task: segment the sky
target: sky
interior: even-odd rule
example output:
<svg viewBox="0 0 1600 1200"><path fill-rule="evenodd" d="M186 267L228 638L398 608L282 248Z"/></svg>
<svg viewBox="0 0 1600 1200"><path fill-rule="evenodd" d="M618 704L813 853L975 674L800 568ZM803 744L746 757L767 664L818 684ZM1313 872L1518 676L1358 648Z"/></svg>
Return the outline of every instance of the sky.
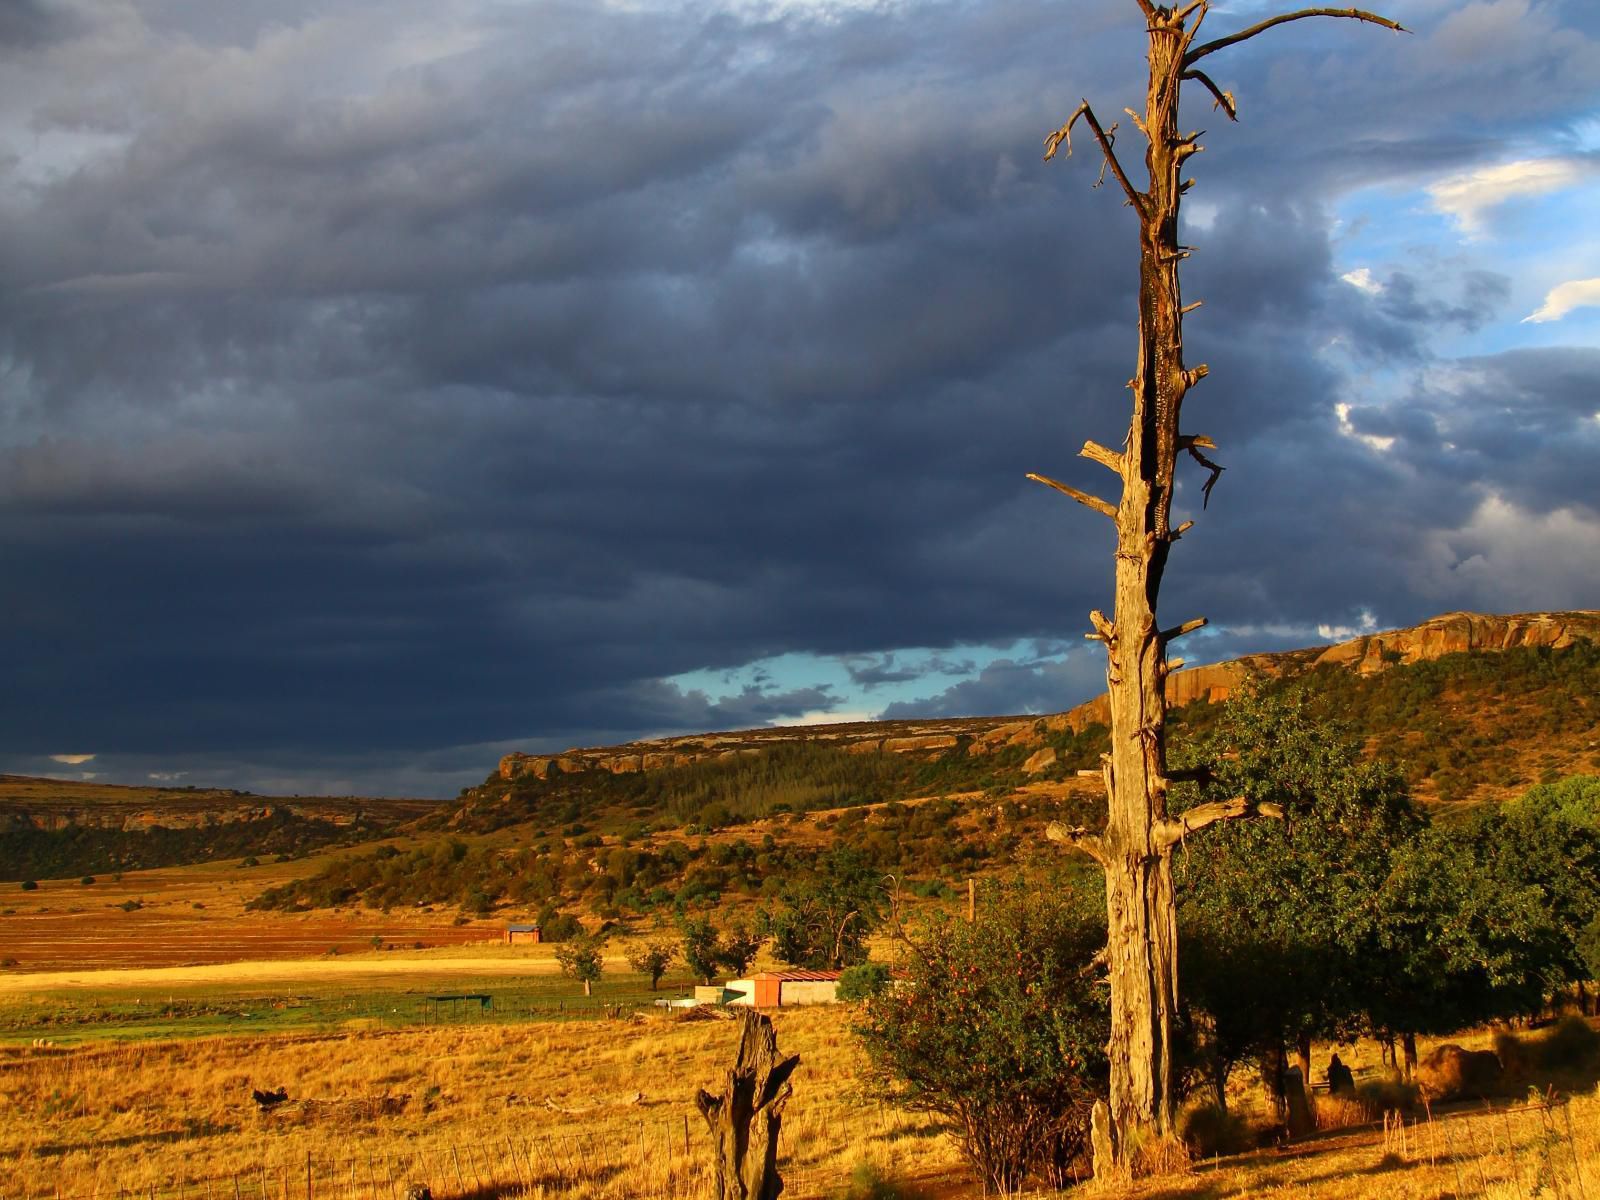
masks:
<svg viewBox="0 0 1600 1200"><path fill-rule="evenodd" d="M1134 349L1135 226L1114 185L1098 189L1092 143L1045 163L1042 142L1085 96L1139 164L1124 106L1143 102L1143 29L1134 0L9 0L0 10L0 771L313 793L448 795L482 780L500 755L769 723L1059 711L1101 690L1103 662L1083 636L1089 608L1109 606L1110 524L1023 477L1032 470L1100 491L1111 478L1075 449L1123 438ZM1213 622L1183 647L1191 662L1309 644L1451 612L1600 608L1600 6L1589 0L1395 0L1407 36L1346 20L1299 21L1210 57L1207 68L1241 107L1232 125L1200 89L1185 95L1182 125L1205 131L1184 213L1188 356L1212 371L1185 403L1186 432L1212 435L1227 471L1201 513L1199 469L1183 476L1175 507L1198 524L1172 554L1161 614ZM1204 28L1219 37L1274 11L1251 0L1215 1Z"/></svg>

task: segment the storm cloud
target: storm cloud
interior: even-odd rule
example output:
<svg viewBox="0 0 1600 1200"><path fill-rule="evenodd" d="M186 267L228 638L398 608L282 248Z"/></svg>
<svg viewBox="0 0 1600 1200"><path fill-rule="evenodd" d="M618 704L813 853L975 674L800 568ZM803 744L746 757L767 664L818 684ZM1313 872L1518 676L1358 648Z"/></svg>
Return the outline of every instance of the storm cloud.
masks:
<svg viewBox="0 0 1600 1200"><path fill-rule="evenodd" d="M456 791L504 752L792 719L853 705L838 688L775 677L717 694L675 679L797 654L844 662L859 689L926 687L882 702L892 715L1064 708L1099 687L1099 667L1078 648L1052 659L972 657L972 648L1073 636L1106 592L1111 534L1101 520L1022 480L1034 469L1098 490L1098 468L1071 458L1082 439L1121 440L1132 348L1134 224L1084 144L1071 161L1040 162L1042 139L1086 94L1107 115L1138 99L1142 35L1131 0L740 7L408 0L297 5L30 1L0 24L0 658L0 769L33 769L47 753L93 751L105 778L176 772L287 790ZM1198 527L1175 551L1164 609L1242 628L1415 620L1449 608L1592 606L1600 572L1594 486L1600 353L1589 338L1462 346L1524 316L1517 263L1405 245L1352 286L1342 196L1413 191L1504 158L1510 141L1566 137L1600 96L1600 34L1590 4L1489 0L1454 9L1405 0L1409 39L1343 22L1298 26L1218 58L1218 82L1240 95L1241 124L1190 101L1207 134L1191 199L1190 354L1213 369L1187 410L1229 467ZM1178 505L1200 517L1197 474ZM1256 6L1209 18L1232 29Z"/></svg>

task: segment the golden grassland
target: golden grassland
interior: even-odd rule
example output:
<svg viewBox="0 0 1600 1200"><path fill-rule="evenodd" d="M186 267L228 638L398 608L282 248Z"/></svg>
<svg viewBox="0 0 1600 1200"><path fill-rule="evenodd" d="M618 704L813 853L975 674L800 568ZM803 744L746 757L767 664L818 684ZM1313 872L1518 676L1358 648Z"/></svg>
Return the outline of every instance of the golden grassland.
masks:
<svg viewBox="0 0 1600 1200"><path fill-rule="evenodd" d="M37 890L25 891L10 883L0 893L0 960L12 971L75 971L290 959L371 949L374 937L386 945L430 947L482 942L500 937L505 918L462 920L454 907L439 906L382 913L367 909L322 910L305 913L257 913L245 911L245 904L267 888L316 872L336 850L294 861L244 868L236 861L128 872L119 878L104 876L87 885L78 880L40 881Z"/></svg>
<svg viewBox="0 0 1600 1200"><path fill-rule="evenodd" d="M691 1102L696 1086L715 1086L737 1043L735 1023L652 1015L633 1019L462 1025L393 1031L356 1020L328 1034L214 1037L143 1043L90 1043L70 1049L23 1046L0 1052L0 1196L88 1197L397 1198L412 1181L427 1183L438 1199L545 1194L593 1200L707 1197L705 1133ZM1351 1105L1320 1099L1320 1134L1292 1143L1205 1162L1171 1160L1157 1176L1114 1188L1087 1184L1082 1193L1154 1200L1219 1200L1248 1197L1535 1200L1600 1200L1600 1103L1590 1085L1570 1099L1554 1092L1505 1103L1455 1105L1388 1128L1365 1121ZM957 1147L928 1117L881 1105L865 1090L848 1008L831 1006L773 1013L781 1048L802 1055L781 1146L790 1200L812 1200L868 1194L861 1181L877 1180L879 1198L979 1196L964 1178ZM259 1112L250 1092L286 1087L290 1100L271 1113ZM1342 1051L1358 1070L1376 1060L1375 1047Z"/></svg>
<svg viewBox="0 0 1600 1200"><path fill-rule="evenodd" d="M580 1197L699 1196L704 1131L691 1099L696 1084L713 1084L731 1057L738 1029L732 1021L644 1018L382 1032L358 1027L325 1037L228 1038L15 1052L0 1065L0 1168L41 1196L148 1195L232 1195L236 1178L242 1195L305 1194L308 1166L315 1195L387 1196L390 1182L426 1181L437 1197L487 1193L530 1182ZM843 1010L832 1008L778 1013L779 1043L804 1063L783 1129L791 1196L824 1195L862 1160L895 1175L948 1175L956 1165L954 1148L920 1117L884 1109L854 1089L860 1066ZM250 1091L282 1086L292 1099L272 1114L259 1114Z"/></svg>

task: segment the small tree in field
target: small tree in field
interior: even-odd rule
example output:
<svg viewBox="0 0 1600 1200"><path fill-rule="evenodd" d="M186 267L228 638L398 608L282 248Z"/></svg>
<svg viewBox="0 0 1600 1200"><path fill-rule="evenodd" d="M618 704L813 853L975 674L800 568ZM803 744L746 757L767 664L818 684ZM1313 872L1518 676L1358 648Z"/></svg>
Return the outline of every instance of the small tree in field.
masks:
<svg viewBox="0 0 1600 1200"><path fill-rule="evenodd" d="M773 942L773 953L782 961L795 966L822 969L840 969L868 959L868 938L883 923L885 896L880 876L859 851L837 846L831 854L819 860L814 876L784 881L779 891L777 904L761 913L761 927Z"/></svg>
<svg viewBox="0 0 1600 1200"><path fill-rule="evenodd" d="M558 946L555 955L563 974L583 982L585 996L592 996L592 985L600 979L603 972L602 939L594 935L582 935Z"/></svg>
<svg viewBox="0 0 1600 1200"><path fill-rule="evenodd" d="M940 916L914 947L899 983L870 994L857 1029L881 1094L904 1106L936 1114L950 1126L973 1170L1000 1194L1013 1194L1030 1175L1059 1188L1084 1142L1091 1107L1104 1082L1106 1011L1103 989L1086 969L1104 940L1097 895L1081 898L1063 890L986 882L975 924Z"/></svg>
<svg viewBox="0 0 1600 1200"><path fill-rule="evenodd" d="M721 966L721 935L708 918L696 918L685 918L680 925L682 940L682 955L687 966L696 979L708 986L712 984Z"/></svg>
<svg viewBox="0 0 1600 1200"><path fill-rule="evenodd" d="M1103 832L1052 825L1049 836L1089 853L1105 870L1111 1014L1109 1111L1113 1162L1122 1163L1146 1135L1169 1135L1174 1129L1178 946L1171 858L1180 839L1220 820L1269 812L1246 796L1201 804L1176 817L1169 814L1167 796L1175 777L1166 765L1165 680L1181 661L1167 658L1172 641L1206 624L1203 617L1164 629L1156 621L1157 598L1171 547L1191 525L1169 523L1177 459L1186 452L1211 473L1203 491L1207 497L1222 468L1206 457L1211 438L1180 432L1180 415L1187 393L1209 374L1206 365L1185 365L1182 300L1178 267L1189 251L1179 243L1179 199L1194 182L1183 177L1184 163L1200 150L1199 131L1185 131L1179 123L1180 91L1186 81L1201 85L1230 119L1236 119L1236 102L1201 67L1202 60L1279 25L1313 16L1345 17L1400 30L1394 21L1357 9L1310 8L1268 18L1228 36L1197 43L1196 35L1209 10L1208 0L1168 5L1135 0L1148 32L1148 82L1144 113L1131 117L1144 142L1148 186L1137 189L1114 150L1115 125L1105 130L1086 99L1046 142L1046 159L1069 141L1080 117L1092 133L1110 170L1137 219L1139 244L1138 343L1129 431L1120 450L1086 441L1080 454L1112 471L1122 488L1116 504L1043 476L1031 475L1114 522L1116 537L1113 615L1091 612L1092 634L1106 647L1112 745L1103 767L1109 817Z"/></svg>
<svg viewBox="0 0 1600 1200"><path fill-rule="evenodd" d="M677 949L670 942L639 942L627 950L627 962L632 970L651 979L651 990L656 990L660 980L677 957Z"/></svg>
<svg viewBox="0 0 1600 1200"><path fill-rule="evenodd" d="M722 935L717 953L717 960L732 976L741 976L747 971L766 939L762 934L753 929L745 922L741 920L732 923Z"/></svg>

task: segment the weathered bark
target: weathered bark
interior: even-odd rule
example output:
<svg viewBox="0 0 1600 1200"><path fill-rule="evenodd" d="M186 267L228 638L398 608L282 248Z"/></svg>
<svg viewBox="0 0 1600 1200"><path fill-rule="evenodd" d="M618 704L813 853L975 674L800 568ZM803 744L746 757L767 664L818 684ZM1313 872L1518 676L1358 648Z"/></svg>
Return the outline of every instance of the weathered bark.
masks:
<svg viewBox="0 0 1600 1200"><path fill-rule="evenodd" d="M1232 97L1194 66L1199 59L1286 21L1312 16L1346 16L1399 28L1393 22L1355 10L1310 9L1264 21L1237 34L1198 46L1192 41L1207 12L1207 0L1172 7L1136 0L1147 21L1149 74L1145 112L1132 118L1146 142L1147 191L1136 190L1115 153L1115 125L1105 130L1086 100L1046 142L1046 158L1069 141L1072 128L1081 117L1094 135L1108 168L1139 220L1138 348L1129 431L1121 452L1088 442L1080 453L1118 474L1122 491L1117 505L1043 476L1030 475L1116 522L1113 616L1092 612L1093 634L1106 645L1112 747L1103 769L1109 816L1101 834L1052 826L1050 836L1094 855L1106 875L1111 1032L1108 1045L1113 1148L1122 1162L1140 1140L1173 1133L1175 1109L1173 1028L1178 1000L1176 917L1171 864L1174 848L1186 835L1219 820L1265 813L1242 798L1198 808L1171 819L1166 806L1170 782L1165 759L1165 678L1182 660L1167 661L1170 641L1204 624L1203 618L1163 632L1156 623L1157 598L1171 545L1189 527L1169 525L1176 459L1184 450L1210 471L1205 498L1222 470L1201 452L1214 446L1208 437L1181 435L1178 420L1186 393L1207 374L1206 366L1185 367L1179 265L1188 252L1178 241L1183 162L1199 150L1197 132L1184 133L1178 124L1179 92L1185 79L1203 84L1231 119L1237 111Z"/></svg>
<svg viewBox="0 0 1600 1200"><path fill-rule="evenodd" d="M720 1095L714 1096L702 1089L695 1097L697 1107L711 1131L714 1147L714 1200L776 1200L784 1187L775 1163L783 1109L792 1092L790 1077L800 1061L799 1056L780 1056L770 1017L746 1010L741 1019L741 1038L735 1062L726 1074Z"/></svg>

